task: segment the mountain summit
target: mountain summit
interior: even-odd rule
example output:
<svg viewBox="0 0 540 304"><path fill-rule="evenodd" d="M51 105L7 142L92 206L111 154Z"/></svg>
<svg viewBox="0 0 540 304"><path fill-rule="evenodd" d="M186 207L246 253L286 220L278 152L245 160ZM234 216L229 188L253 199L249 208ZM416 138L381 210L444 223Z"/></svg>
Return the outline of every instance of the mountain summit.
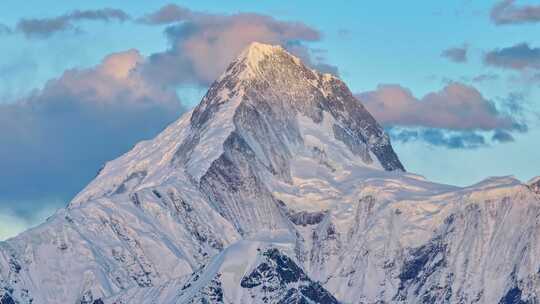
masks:
<svg viewBox="0 0 540 304"><path fill-rule="evenodd" d="M105 165L96 178L76 196L66 209L59 211L42 225L0 244L0 303L74 303L78 304L133 303L532 303L538 302L540 258L537 237L540 233L540 201L536 189L509 177L488 179L473 186L461 188L433 183L405 171L382 128L339 78L312 70L281 47L252 43L209 89L199 105L168 127L154 139L137 144L131 151Z"/></svg>
<svg viewBox="0 0 540 304"><path fill-rule="evenodd" d="M300 60L279 46L251 43L228 68L222 76L211 86L199 105L168 128L154 140L140 144L124 156L106 165L97 178L77 196L72 204L108 194L130 190L160 183L168 176L178 175L181 170L194 182L199 183L215 161L222 157L232 143L246 144L268 171L290 181L290 159L293 154L302 153L306 150L326 156L329 149L335 150L336 163L351 161L365 168L405 171L392 148L388 137L380 126L342 81L328 74L321 74L303 65ZM309 135L310 129L319 129L327 142L319 144L309 141L314 137Z"/></svg>

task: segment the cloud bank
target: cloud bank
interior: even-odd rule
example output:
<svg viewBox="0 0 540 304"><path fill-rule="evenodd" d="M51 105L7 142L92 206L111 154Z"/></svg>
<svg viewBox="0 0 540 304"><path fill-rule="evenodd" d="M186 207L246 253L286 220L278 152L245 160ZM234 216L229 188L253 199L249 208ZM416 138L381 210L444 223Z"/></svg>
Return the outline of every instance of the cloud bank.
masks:
<svg viewBox="0 0 540 304"><path fill-rule="evenodd" d="M515 116L499 110L494 103L484 98L478 90L471 86L455 82L447 85L440 91L430 93L421 98L415 97L410 90L398 85L381 85L375 90L362 93L356 95L377 120L388 129L391 136L396 140L404 142L420 139L437 146L445 146L451 148L476 148L488 144L481 132L495 132L493 139L499 142L506 142L512 139L509 132L525 132L528 127Z"/></svg>
<svg viewBox="0 0 540 304"><path fill-rule="evenodd" d="M475 129L479 130L506 129L513 129L516 123L513 118L498 111L493 103L485 99L480 92L473 87L459 83L451 83L439 91L430 93L419 99L413 96L412 92L405 88L398 85L380 85L376 90L359 94L358 97L376 118L382 123L386 125L417 126L458 130L468 130Z"/></svg>
<svg viewBox="0 0 540 304"><path fill-rule="evenodd" d="M141 139L153 137L168 124L177 118L182 110L181 104L174 91L166 88L136 73L136 67L145 60L135 49L109 55L98 65L92 68L67 70L59 78L48 81L42 89L36 90L29 96L14 103L0 105L0 180L0 203L5 204L11 202L18 202L12 209L23 214L28 208L40 208L32 205L37 201L43 201L48 198L68 200L81 189L82 185L90 181L105 162L123 153Z"/></svg>

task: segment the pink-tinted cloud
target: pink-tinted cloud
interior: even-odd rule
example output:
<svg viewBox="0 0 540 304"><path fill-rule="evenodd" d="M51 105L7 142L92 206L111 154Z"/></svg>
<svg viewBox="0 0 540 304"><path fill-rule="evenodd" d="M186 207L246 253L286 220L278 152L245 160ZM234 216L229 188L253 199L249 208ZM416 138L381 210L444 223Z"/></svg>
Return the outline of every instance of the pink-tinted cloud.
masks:
<svg viewBox="0 0 540 304"><path fill-rule="evenodd" d="M368 109L383 125L392 126L435 128L453 130L493 130L498 129L513 130L519 127L513 117L499 111L492 102L483 97L481 93L473 87L459 83L450 83L440 91L430 93L421 98L417 98L407 89L398 85L381 85L376 90L362 93L357 95L359 99Z"/></svg>
<svg viewBox="0 0 540 304"><path fill-rule="evenodd" d="M173 5L169 5L152 14L146 16L141 19L146 23L153 24L161 24L182 21L167 28L166 32L171 44L171 48L164 52L152 55L149 59L149 64L142 68L143 72L151 77L162 79L166 83L178 84L183 83L193 83L206 85L215 80L225 69L228 64L248 45L253 41L282 45L301 57L309 64L317 68L330 72L337 73L337 68L321 61L325 58L313 59L311 55L311 51L304 43L318 41L322 38L319 32L305 24L298 22L281 21L265 15L245 13L230 15L220 15L195 12Z"/></svg>
<svg viewBox="0 0 540 304"><path fill-rule="evenodd" d="M59 77L48 81L43 88L34 91L31 95L16 102L7 104L0 104L0 178L0 201L34 202L38 199L46 201L53 198L67 200L95 175L96 171L107 161L125 152L137 142L154 136L166 126L177 118L183 109L174 91L143 77L136 72L136 67L146 61L135 49L109 55L99 65L85 69L74 69L66 71ZM29 208L21 202L21 209Z"/></svg>
<svg viewBox="0 0 540 304"><path fill-rule="evenodd" d="M94 67L87 69L73 69L65 71L63 75L59 78L48 81L43 89L39 91L37 96L41 99L45 97L56 95L61 98L64 93L67 96L78 96L80 102L86 102L99 104L110 103L129 103L133 106L143 105L147 103L156 104L169 104L177 101L176 96L173 91L165 90L158 84L149 79L145 79L135 70L139 65L143 63L145 59L135 50L129 50L124 52L116 53L106 56L100 64Z"/></svg>

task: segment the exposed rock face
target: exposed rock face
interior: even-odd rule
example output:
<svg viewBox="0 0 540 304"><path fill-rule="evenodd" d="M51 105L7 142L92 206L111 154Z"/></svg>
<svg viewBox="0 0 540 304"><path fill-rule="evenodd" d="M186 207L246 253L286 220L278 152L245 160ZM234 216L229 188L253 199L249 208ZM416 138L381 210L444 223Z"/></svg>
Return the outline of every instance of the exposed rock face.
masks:
<svg viewBox="0 0 540 304"><path fill-rule="evenodd" d="M242 288L250 289L249 293L255 302L266 303L326 303L330 304L339 302L318 283L311 280L300 267L295 264L291 259L274 248L266 250L262 255L263 259L250 273L243 277L240 284Z"/></svg>
<svg viewBox="0 0 540 304"><path fill-rule="evenodd" d="M538 194L540 194L540 177L537 177L533 179L529 182L529 188L534 192Z"/></svg>
<svg viewBox="0 0 540 304"><path fill-rule="evenodd" d="M199 105L170 126L154 139L140 143L123 156L106 164L97 177L65 209L58 212L42 225L0 244L0 303L338 303L535 303L539 302L540 236L540 206L537 183L524 184L507 177L489 179L469 187L461 188L433 183L413 174L406 173L383 130L341 80L312 70L281 48L255 43L243 52L211 87Z"/></svg>

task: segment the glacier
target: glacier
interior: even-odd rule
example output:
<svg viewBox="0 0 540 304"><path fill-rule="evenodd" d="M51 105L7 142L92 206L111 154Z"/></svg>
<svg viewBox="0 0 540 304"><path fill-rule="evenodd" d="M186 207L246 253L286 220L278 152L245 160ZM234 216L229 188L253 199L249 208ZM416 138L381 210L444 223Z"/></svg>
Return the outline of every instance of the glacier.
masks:
<svg viewBox="0 0 540 304"><path fill-rule="evenodd" d="M138 303L540 303L540 178L523 183L512 177L489 178L475 185L460 187L435 183L405 170L383 129L340 79L311 69L280 46L252 43L231 64L219 79L213 83L199 105L169 126L154 139L139 143L130 151L105 165L93 181L76 196L65 209L59 210L44 223L0 244L0 303L73 303L77 304Z"/></svg>

